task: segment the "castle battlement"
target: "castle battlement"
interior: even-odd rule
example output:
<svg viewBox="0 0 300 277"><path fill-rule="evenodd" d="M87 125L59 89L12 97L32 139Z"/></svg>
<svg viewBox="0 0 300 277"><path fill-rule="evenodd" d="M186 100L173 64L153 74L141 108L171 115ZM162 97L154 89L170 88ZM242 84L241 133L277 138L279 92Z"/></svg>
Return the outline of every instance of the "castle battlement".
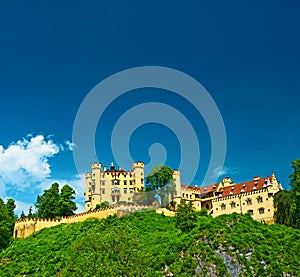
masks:
<svg viewBox="0 0 300 277"><path fill-rule="evenodd" d="M132 212L144 209L154 209L154 207L150 206L135 204L121 204L98 209L85 212L69 216L64 216L60 219L46 218L28 218L16 221L14 229L14 238L24 238L29 236L35 232L47 228L53 227L63 223L68 224L77 222L81 222L87 219L95 218L96 219L101 219L106 218L113 215L122 216Z"/></svg>

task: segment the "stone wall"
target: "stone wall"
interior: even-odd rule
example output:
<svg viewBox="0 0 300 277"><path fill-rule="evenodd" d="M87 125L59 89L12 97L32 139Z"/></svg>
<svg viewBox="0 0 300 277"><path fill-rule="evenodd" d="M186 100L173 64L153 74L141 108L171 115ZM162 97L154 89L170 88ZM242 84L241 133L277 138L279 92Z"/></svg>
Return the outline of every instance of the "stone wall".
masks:
<svg viewBox="0 0 300 277"><path fill-rule="evenodd" d="M144 209L154 209L154 207L150 206L130 204L123 204L92 211L82 213L70 216L63 217L59 220L42 218L34 219L29 218L22 220L16 221L14 229L14 238L24 238L29 236L33 233L38 231L42 229L51 227L64 223L70 224L69 223L81 222L87 219L93 218L97 219L101 219L106 218L111 215L122 216L132 212Z"/></svg>

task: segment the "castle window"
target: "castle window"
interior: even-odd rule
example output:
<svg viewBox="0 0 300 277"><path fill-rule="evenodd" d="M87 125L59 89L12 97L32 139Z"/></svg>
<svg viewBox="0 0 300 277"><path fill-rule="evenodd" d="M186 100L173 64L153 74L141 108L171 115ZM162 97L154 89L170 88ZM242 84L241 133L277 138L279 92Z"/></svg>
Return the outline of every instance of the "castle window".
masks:
<svg viewBox="0 0 300 277"><path fill-rule="evenodd" d="M252 217L253 215L253 210L248 210L247 213L249 213Z"/></svg>
<svg viewBox="0 0 300 277"><path fill-rule="evenodd" d="M124 188L124 194L127 194L127 188Z"/></svg>
<svg viewBox="0 0 300 277"><path fill-rule="evenodd" d="M113 194L112 198L112 202L115 202L115 196Z"/></svg>
<svg viewBox="0 0 300 277"><path fill-rule="evenodd" d="M101 185L105 186L103 185L105 185L105 181L101 181Z"/></svg>
<svg viewBox="0 0 300 277"><path fill-rule="evenodd" d="M182 195L183 199L184 197L184 192Z"/></svg>
<svg viewBox="0 0 300 277"><path fill-rule="evenodd" d="M192 195L190 195L190 199L192 199Z"/></svg>
<svg viewBox="0 0 300 277"><path fill-rule="evenodd" d="M188 194L186 194L186 198L188 199Z"/></svg>
<svg viewBox="0 0 300 277"><path fill-rule="evenodd" d="M119 180L114 179L113 181L112 179L112 185L119 185Z"/></svg>
<svg viewBox="0 0 300 277"><path fill-rule="evenodd" d="M131 187L130 189L130 193L133 193L133 189Z"/></svg>
<svg viewBox="0 0 300 277"><path fill-rule="evenodd" d="M231 208L236 208L236 203L235 202L231 202L231 204L230 202Z"/></svg>
<svg viewBox="0 0 300 277"><path fill-rule="evenodd" d="M133 185L133 181L131 179L130 181L130 185Z"/></svg>
<svg viewBox="0 0 300 277"><path fill-rule="evenodd" d="M258 203L262 203L263 202L263 198L259 196L258 198L257 196L257 201Z"/></svg>
<svg viewBox="0 0 300 277"><path fill-rule="evenodd" d="M145 182L144 181L143 177L141 180L141 183Z"/></svg>
<svg viewBox="0 0 300 277"><path fill-rule="evenodd" d="M259 210L259 214L264 214L265 210L264 208L259 208L258 212Z"/></svg>
<svg viewBox="0 0 300 277"><path fill-rule="evenodd" d="M252 205L252 199L248 198L246 201L247 205Z"/></svg>
<svg viewBox="0 0 300 277"><path fill-rule="evenodd" d="M226 210L226 206L223 202L223 204L221 204L220 208L221 206L221 210Z"/></svg>
<svg viewBox="0 0 300 277"><path fill-rule="evenodd" d="M101 189L101 193L104 194L105 194L105 189Z"/></svg>
<svg viewBox="0 0 300 277"><path fill-rule="evenodd" d="M125 179L124 181L124 185L126 186L127 185L127 181Z"/></svg>

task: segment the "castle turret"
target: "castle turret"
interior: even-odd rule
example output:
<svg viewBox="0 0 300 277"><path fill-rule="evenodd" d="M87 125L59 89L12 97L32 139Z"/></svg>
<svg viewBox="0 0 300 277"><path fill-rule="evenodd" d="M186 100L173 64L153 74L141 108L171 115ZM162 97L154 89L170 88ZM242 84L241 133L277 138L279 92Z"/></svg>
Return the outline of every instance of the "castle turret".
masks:
<svg viewBox="0 0 300 277"><path fill-rule="evenodd" d="M90 210L91 206L92 194L91 190L92 178L92 174L90 173L86 173L85 176L86 189L85 192L85 211L86 211Z"/></svg>
<svg viewBox="0 0 300 277"><path fill-rule="evenodd" d="M139 161L140 162L134 162L132 165L132 172L134 176L135 182L135 188L139 190L144 188L144 163Z"/></svg>
<svg viewBox="0 0 300 277"><path fill-rule="evenodd" d="M175 192L174 197L180 197L181 195L181 183L180 170L174 170L173 173L173 183L175 187Z"/></svg>

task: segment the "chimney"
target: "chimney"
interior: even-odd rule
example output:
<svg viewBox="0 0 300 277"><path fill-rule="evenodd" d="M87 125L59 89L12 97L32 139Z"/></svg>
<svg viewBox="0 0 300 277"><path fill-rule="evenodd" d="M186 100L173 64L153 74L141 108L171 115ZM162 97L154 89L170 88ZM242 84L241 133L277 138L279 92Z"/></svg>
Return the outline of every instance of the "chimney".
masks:
<svg viewBox="0 0 300 277"><path fill-rule="evenodd" d="M231 178L229 177L225 177L223 178L222 179L222 184L224 187L231 186L232 186L233 182Z"/></svg>

